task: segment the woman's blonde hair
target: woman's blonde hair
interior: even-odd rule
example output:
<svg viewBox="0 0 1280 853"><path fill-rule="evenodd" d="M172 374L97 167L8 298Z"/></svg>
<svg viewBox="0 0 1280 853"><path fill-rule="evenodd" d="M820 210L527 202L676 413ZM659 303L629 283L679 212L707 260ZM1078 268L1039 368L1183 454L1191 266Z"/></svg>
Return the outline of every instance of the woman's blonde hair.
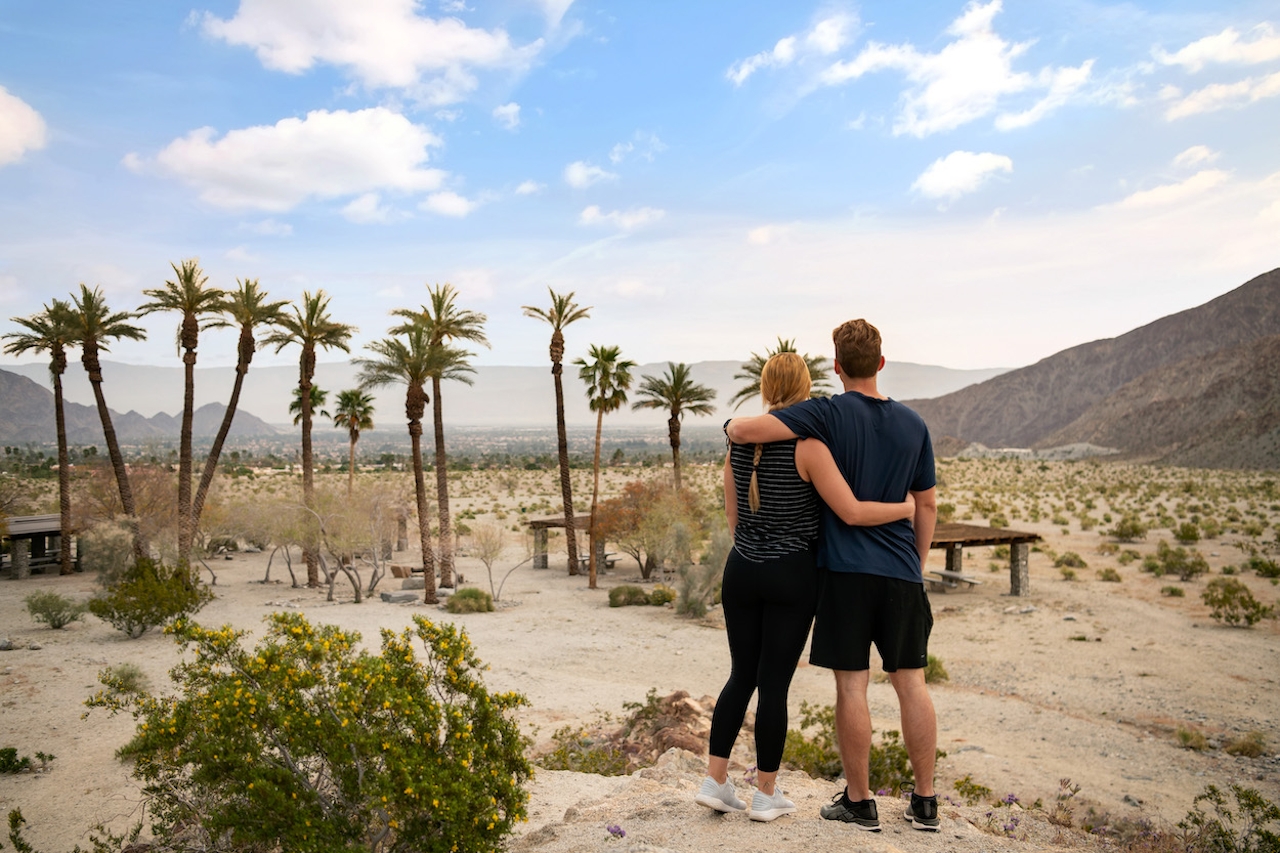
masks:
<svg viewBox="0 0 1280 853"><path fill-rule="evenodd" d="M793 352L782 352L771 356L762 368L760 385L762 397L770 412L785 408L809 398L811 387L811 380L808 365L801 356ZM763 449L763 444L757 444L754 452L752 473L748 493L748 503L753 514L758 511L760 503L757 470Z"/></svg>

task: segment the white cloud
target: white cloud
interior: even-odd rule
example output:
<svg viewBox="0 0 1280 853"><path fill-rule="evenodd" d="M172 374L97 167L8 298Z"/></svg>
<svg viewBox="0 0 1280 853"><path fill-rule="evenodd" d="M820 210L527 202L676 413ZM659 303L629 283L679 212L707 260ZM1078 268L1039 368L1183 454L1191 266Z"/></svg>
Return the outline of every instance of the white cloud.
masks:
<svg viewBox="0 0 1280 853"><path fill-rule="evenodd" d="M533 180L525 180L516 187L515 192L518 195L530 195L538 193L546 186Z"/></svg>
<svg viewBox="0 0 1280 853"><path fill-rule="evenodd" d="M496 107L491 114L497 122L507 130L513 130L520 126L520 104L513 102Z"/></svg>
<svg viewBox="0 0 1280 853"><path fill-rule="evenodd" d="M617 178L616 174L584 161L576 161L565 167L563 175L566 182L572 187L579 189L586 188L603 180L612 180Z"/></svg>
<svg viewBox="0 0 1280 853"><path fill-rule="evenodd" d="M646 226L662 219L666 215L664 210L647 207L638 208L628 211L619 211L603 212L599 206L593 205L583 210L579 222L584 225L610 225L624 231L629 231Z"/></svg>
<svg viewBox="0 0 1280 853"><path fill-rule="evenodd" d="M1121 209L1138 209L1164 207L1170 207L1201 195L1225 183L1230 177L1227 172L1220 170L1203 170L1181 182L1158 186L1151 189L1136 192L1124 198L1114 206Z"/></svg>
<svg viewBox="0 0 1280 853"><path fill-rule="evenodd" d="M836 52L848 42L851 30L857 30L858 22L857 16L841 13L818 20L805 34L788 36L779 40L771 50L764 51L732 64L726 72L726 77L736 86L740 86L755 72L765 68L782 68L808 56L825 56Z"/></svg>
<svg viewBox="0 0 1280 853"><path fill-rule="evenodd" d="M622 162L631 151L634 150L634 144L629 142L617 143L611 150L609 156L610 161L615 164Z"/></svg>
<svg viewBox="0 0 1280 853"><path fill-rule="evenodd" d="M1180 168L1192 168L1202 164L1212 163L1218 159L1220 154L1203 145L1197 145L1189 148L1180 153L1172 161L1174 166Z"/></svg>
<svg viewBox="0 0 1280 853"><path fill-rule="evenodd" d="M431 194L420 206L421 209L441 215L457 218L464 218L479 206L479 201L470 200L452 191L443 191Z"/></svg>
<svg viewBox="0 0 1280 853"><path fill-rule="evenodd" d="M574 0L536 0L543 9L545 16L550 26L558 26Z"/></svg>
<svg viewBox="0 0 1280 853"><path fill-rule="evenodd" d="M1263 99L1280 95L1280 71L1261 78L1250 78L1229 84L1214 84L1192 92L1174 103L1166 110L1165 117L1170 121L1203 113L1234 107L1243 107Z"/></svg>
<svg viewBox="0 0 1280 853"><path fill-rule="evenodd" d="M1255 37L1250 41L1242 40L1239 32L1230 27L1217 34L1200 39L1171 54L1160 48L1154 49L1153 54L1160 63L1167 65L1178 65L1193 73L1199 71L1206 65L1212 63L1235 64L1258 64L1280 59L1280 37L1269 24L1263 23L1254 28Z"/></svg>
<svg viewBox="0 0 1280 853"><path fill-rule="evenodd" d="M263 236L292 236L293 228L291 224L269 218L255 223L247 223L241 226L242 229Z"/></svg>
<svg viewBox="0 0 1280 853"><path fill-rule="evenodd" d="M334 65L369 89L400 88L424 103L436 105L460 101L478 85L471 69L525 69L544 46L541 38L524 47L514 47L506 31L471 28L455 16L435 19L421 15L418 0L364 0L358 4L340 0L241 0L234 17L223 20L207 12L202 19L204 33L228 43L251 48L266 68L299 75L321 62Z"/></svg>
<svg viewBox="0 0 1280 853"><path fill-rule="evenodd" d="M226 251L224 256L229 260L238 262L251 263L255 263L261 261L261 256L252 253L244 246L236 246Z"/></svg>
<svg viewBox="0 0 1280 853"><path fill-rule="evenodd" d="M613 286L613 291L618 295L627 299L642 299L655 300L665 298L666 290L662 285L653 285L643 280L637 279L623 279Z"/></svg>
<svg viewBox="0 0 1280 853"><path fill-rule="evenodd" d="M213 128L201 128L167 145L154 160L160 167L198 189L202 199L218 207L287 211L309 198L332 198L383 190L422 192L439 188L445 172L425 167L429 148L441 141L426 128L412 123L403 116L381 107L354 112L313 111L304 119L288 118L271 125L234 130L215 140Z"/></svg>
<svg viewBox="0 0 1280 853"><path fill-rule="evenodd" d="M1013 172L1013 163L1009 157L992 153L976 153L965 151L955 151L931 164L915 181L911 187L927 197L953 200L963 195L977 190L995 174Z"/></svg>
<svg viewBox="0 0 1280 853"><path fill-rule="evenodd" d="M903 93L901 111L894 123L894 133L920 137L957 128L996 111L1002 98L1030 91L1045 91L1043 98L1024 112L1003 114L997 122L999 129L1015 129L1036 122L1067 101L1090 79L1092 60L1074 68L1046 68L1037 75L1014 71L1013 63L1030 49L1032 42L1010 44L993 31L993 18L1002 10L1001 0L986 3L970 2L946 32L955 38L936 53L923 53L910 44L893 46L870 41L852 60L832 63L819 78L821 84L839 85L878 70L899 70L912 85Z"/></svg>
<svg viewBox="0 0 1280 853"><path fill-rule="evenodd" d="M343 208L342 213L349 221L360 224L384 223L390 221L394 212L388 207L382 205L380 195L374 191L360 195Z"/></svg>
<svg viewBox="0 0 1280 853"><path fill-rule="evenodd" d="M620 142L614 145L609 154L609 158L612 163L617 164L629 158L633 153L638 157L652 163L658 153L665 151L667 147L656 134L637 130L630 141Z"/></svg>
<svg viewBox="0 0 1280 853"><path fill-rule="evenodd" d="M47 130L45 122L41 115L27 103L0 86L0 166L17 162L29 151L43 149L47 140Z"/></svg>

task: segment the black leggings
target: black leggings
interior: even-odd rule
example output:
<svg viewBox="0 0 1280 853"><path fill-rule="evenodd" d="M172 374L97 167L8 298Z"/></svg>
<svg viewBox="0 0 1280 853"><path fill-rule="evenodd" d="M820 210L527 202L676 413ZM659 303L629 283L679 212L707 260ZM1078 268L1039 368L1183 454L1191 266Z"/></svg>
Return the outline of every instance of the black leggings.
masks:
<svg viewBox="0 0 1280 853"><path fill-rule="evenodd" d="M817 572L814 551L800 552L762 563L751 562L732 549L727 560L722 587L722 597L731 656L731 672L714 709L710 737L710 755L728 759L743 721L752 693L759 688L755 734L758 770L773 773L779 769L786 737L788 690L798 661L807 640L814 615L817 592Z"/></svg>

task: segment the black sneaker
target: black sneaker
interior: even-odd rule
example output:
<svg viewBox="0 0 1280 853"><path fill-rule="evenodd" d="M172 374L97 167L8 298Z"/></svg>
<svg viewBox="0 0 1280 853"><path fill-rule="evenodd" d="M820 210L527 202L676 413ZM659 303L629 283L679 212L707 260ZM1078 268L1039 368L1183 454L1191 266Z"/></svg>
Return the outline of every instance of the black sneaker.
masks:
<svg viewBox="0 0 1280 853"><path fill-rule="evenodd" d="M834 796L831 803L820 808L820 816L825 819L846 822L863 831L880 832L880 827L875 799L853 802L848 799L845 790Z"/></svg>
<svg viewBox="0 0 1280 853"><path fill-rule="evenodd" d="M940 828L940 822L938 817L937 802L936 796L923 797L912 792L910 796L910 802L904 814L904 819L910 822L915 830L937 832Z"/></svg>

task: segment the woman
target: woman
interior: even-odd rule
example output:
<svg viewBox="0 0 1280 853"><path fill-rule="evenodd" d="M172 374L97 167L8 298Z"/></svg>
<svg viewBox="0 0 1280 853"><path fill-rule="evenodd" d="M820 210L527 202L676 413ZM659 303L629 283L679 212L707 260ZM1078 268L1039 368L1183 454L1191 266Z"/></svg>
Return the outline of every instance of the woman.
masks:
<svg viewBox="0 0 1280 853"><path fill-rule="evenodd" d="M763 445L730 445L724 472L726 514L735 541L724 570L722 598L731 657L731 672L716 704L710 736L708 775L695 798L698 803L721 812L746 810L728 779L728 761L753 691L759 690L755 731L758 776L749 817L765 822L795 811L795 805L775 787L786 736L788 688L811 627L817 595L816 543L819 524L819 496L847 524L872 526L913 516L915 505L909 494L903 503L858 502L825 445L810 438ZM761 374L761 395L772 412L809 398L810 381L807 363L796 353L779 353L766 361Z"/></svg>

